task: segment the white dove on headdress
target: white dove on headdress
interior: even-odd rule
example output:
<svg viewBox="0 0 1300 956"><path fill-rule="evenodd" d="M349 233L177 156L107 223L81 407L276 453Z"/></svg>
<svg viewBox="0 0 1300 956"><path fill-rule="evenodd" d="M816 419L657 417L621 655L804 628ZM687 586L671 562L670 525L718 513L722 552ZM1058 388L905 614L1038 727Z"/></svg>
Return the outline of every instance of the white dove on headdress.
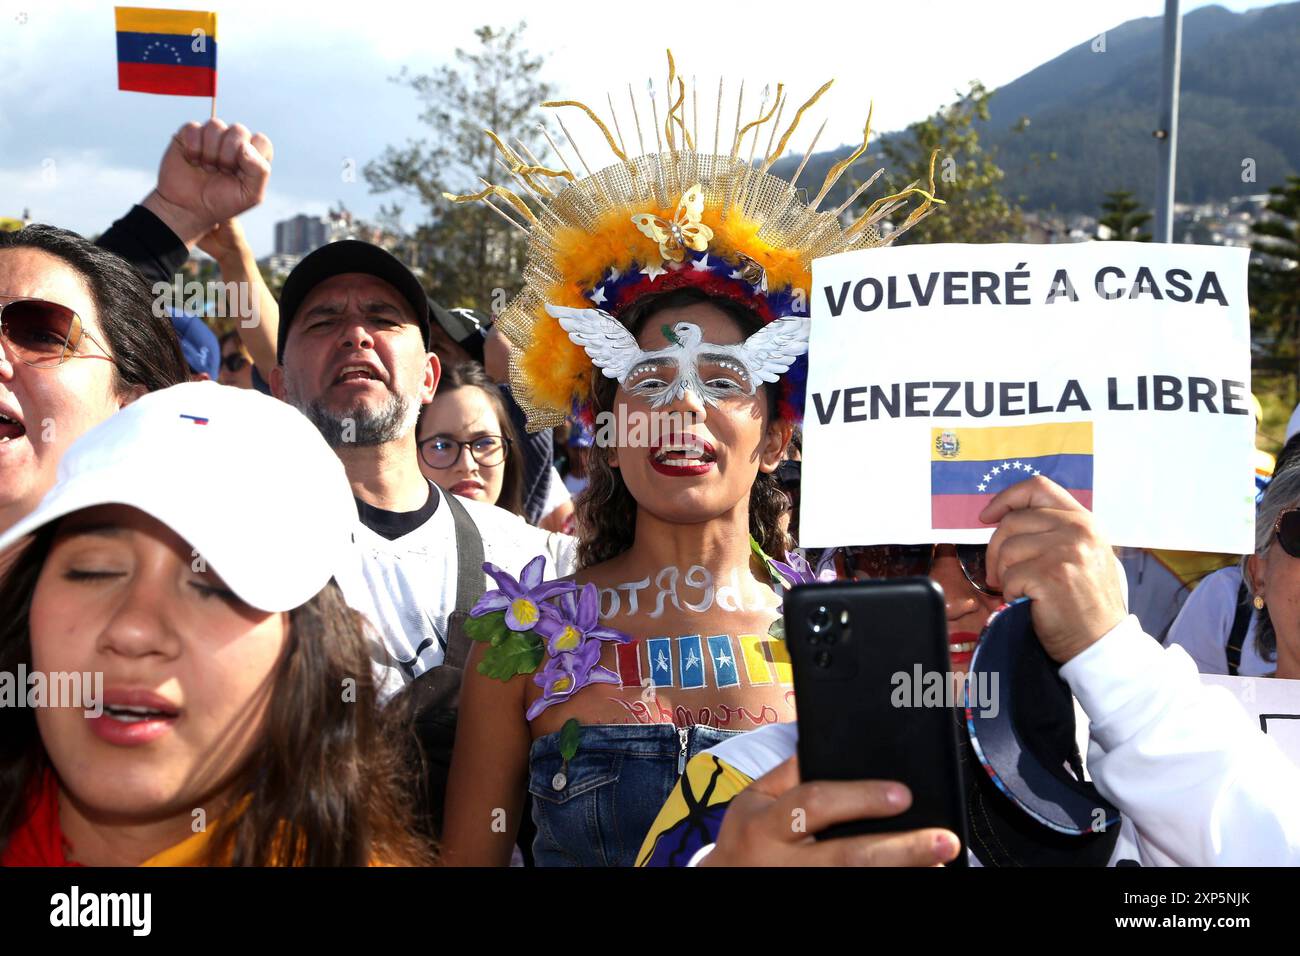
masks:
<svg viewBox="0 0 1300 956"><path fill-rule="evenodd" d="M810 323L806 316L787 316L770 322L738 345L722 345L704 342L700 326L685 321L663 329L670 343L667 347L645 352L628 329L606 312L595 309L576 309L548 304L546 308L576 344L583 348L602 373L626 386L629 375L635 371L639 374L631 390L651 398L653 407L660 407L685 396L687 389L695 392L703 401L716 406L719 399L737 394L753 394L760 382L776 382L798 356L807 352ZM747 386L738 392L734 381L718 386L702 380L699 370L700 359L742 373ZM645 367L670 363L678 372L672 383L653 375Z"/></svg>

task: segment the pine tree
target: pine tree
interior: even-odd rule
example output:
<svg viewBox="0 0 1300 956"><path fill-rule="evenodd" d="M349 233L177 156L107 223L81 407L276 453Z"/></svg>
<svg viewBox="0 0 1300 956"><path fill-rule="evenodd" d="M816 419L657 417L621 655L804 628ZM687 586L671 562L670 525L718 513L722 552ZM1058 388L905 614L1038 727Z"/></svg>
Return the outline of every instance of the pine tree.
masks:
<svg viewBox="0 0 1300 956"><path fill-rule="evenodd" d="M1300 357L1300 343L1296 340L1300 329L1300 176L1291 175L1284 184L1270 188L1264 215L1251 226L1254 233L1250 295L1255 333L1271 340L1275 357Z"/></svg>
<svg viewBox="0 0 1300 956"><path fill-rule="evenodd" d="M1005 173L997 163L995 154L981 147L976 121L988 121L990 92L978 80L953 103L925 119L909 125L904 135L885 138L882 148L890 192L901 189L916 179L924 189L928 184L931 154L935 148L941 149L935 169L936 195L945 201L934 213L899 239L900 244L911 242L957 242L986 243L1019 240L1024 229L1020 205L1001 192ZM865 195L854 208L854 215L861 213L875 195Z"/></svg>
<svg viewBox="0 0 1300 956"><path fill-rule="evenodd" d="M1106 198L1101 207L1102 215L1099 219L1099 224L1107 227L1110 232L1106 239L1148 242L1152 241L1152 235L1142 229L1152 218L1151 212L1143 208L1130 192L1125 190L1107 192Z"/></svg>

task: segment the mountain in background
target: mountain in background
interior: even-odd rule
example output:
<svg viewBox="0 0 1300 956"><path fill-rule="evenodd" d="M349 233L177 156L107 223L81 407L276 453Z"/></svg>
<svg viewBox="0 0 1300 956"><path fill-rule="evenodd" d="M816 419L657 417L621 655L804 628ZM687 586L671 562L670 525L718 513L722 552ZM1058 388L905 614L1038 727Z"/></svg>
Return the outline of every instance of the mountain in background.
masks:
<svg viewBox="0 0 1300 956"><path fill-rule="evenodd" d="M990 121L981 125L981 146L997 149L997 161L1006 174L1003 192L1030 210L1096 213L1106 192L1126 188L1147 204L1154 204L1157 147L1151 132L1157 127L1162 51L1162 17L1131 20L1105 34L1105 52L1093 52L1094 37L997 90L990 102ZM1176 202L1198 203L1265 191L1300 167L1300 8L1300 2L1235 13L1214 5L1184 15L1176 190ZM812 156L799 182L815 189L831 165L852 150L844 147ZM775 173L790 176L800 157L787 158L776 164ZM844 181L822 208L832 208L848 196ZM1243 182L1243 160L1254 159L1255 182ZM854 167L859 176L873 158L879 165L879 152L875 148ZM1013 133L1010 128L1022 115L1031 121L1023 132Z"/></svg>

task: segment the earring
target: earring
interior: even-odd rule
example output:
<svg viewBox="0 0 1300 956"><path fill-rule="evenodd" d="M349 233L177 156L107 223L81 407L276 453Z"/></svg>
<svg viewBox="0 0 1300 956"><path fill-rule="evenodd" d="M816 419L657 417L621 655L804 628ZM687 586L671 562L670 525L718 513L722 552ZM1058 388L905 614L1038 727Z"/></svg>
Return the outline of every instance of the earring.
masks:
<svg viewBox="0 0 1300 956"><path fill-rule="evenodd" d="M1258 611L1262 611L1265 606L1265 601L1261 595L1256 595L1253 600L1253 606Z"/></svg>

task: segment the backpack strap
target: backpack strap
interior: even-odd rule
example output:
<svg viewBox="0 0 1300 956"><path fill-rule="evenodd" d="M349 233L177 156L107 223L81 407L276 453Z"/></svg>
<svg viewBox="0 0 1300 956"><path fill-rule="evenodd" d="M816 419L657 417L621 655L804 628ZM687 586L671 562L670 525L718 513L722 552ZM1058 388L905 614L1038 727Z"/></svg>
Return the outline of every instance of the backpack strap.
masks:
<svg viewBox="0 0 1300 956"><path fill-rule="evenodd" d="M1245 639L1252 611L1246 584L1244 578L1237 592L1237 599L1233 621L1225 649L1225 656L1229 675L1237 676L1240 665Z"/></svg>
<svg viewBox="0 0 1300 956"><path fill-rule="evenodd" d="M456 598L454 608L448 619L448 629L443 663L420 674L407 690L415 697L417 713L434 708L454 711L457 707L461 680L472 642L465 633L464 624L474 606L485 592L483 565L485 557L481 535L465 508L454 495L439 492L449 508L454 523L457 559Z"/></svg>
<svg viewBox="0 0 1300 956"><path fill-rule="evenodd" d="M422 785L417 804L417 813L427 821L433 836L441 833L451 755L455 740L460 689L471 644L463 626L470 611L484 593L484 547L479 531L463 505L452 495L439 492L449 508L454 523L457 558L456 603L448 619L448 629L443 663L427 670L407 686L404 693L411 708L414 734L419 746Z"/></svg>

